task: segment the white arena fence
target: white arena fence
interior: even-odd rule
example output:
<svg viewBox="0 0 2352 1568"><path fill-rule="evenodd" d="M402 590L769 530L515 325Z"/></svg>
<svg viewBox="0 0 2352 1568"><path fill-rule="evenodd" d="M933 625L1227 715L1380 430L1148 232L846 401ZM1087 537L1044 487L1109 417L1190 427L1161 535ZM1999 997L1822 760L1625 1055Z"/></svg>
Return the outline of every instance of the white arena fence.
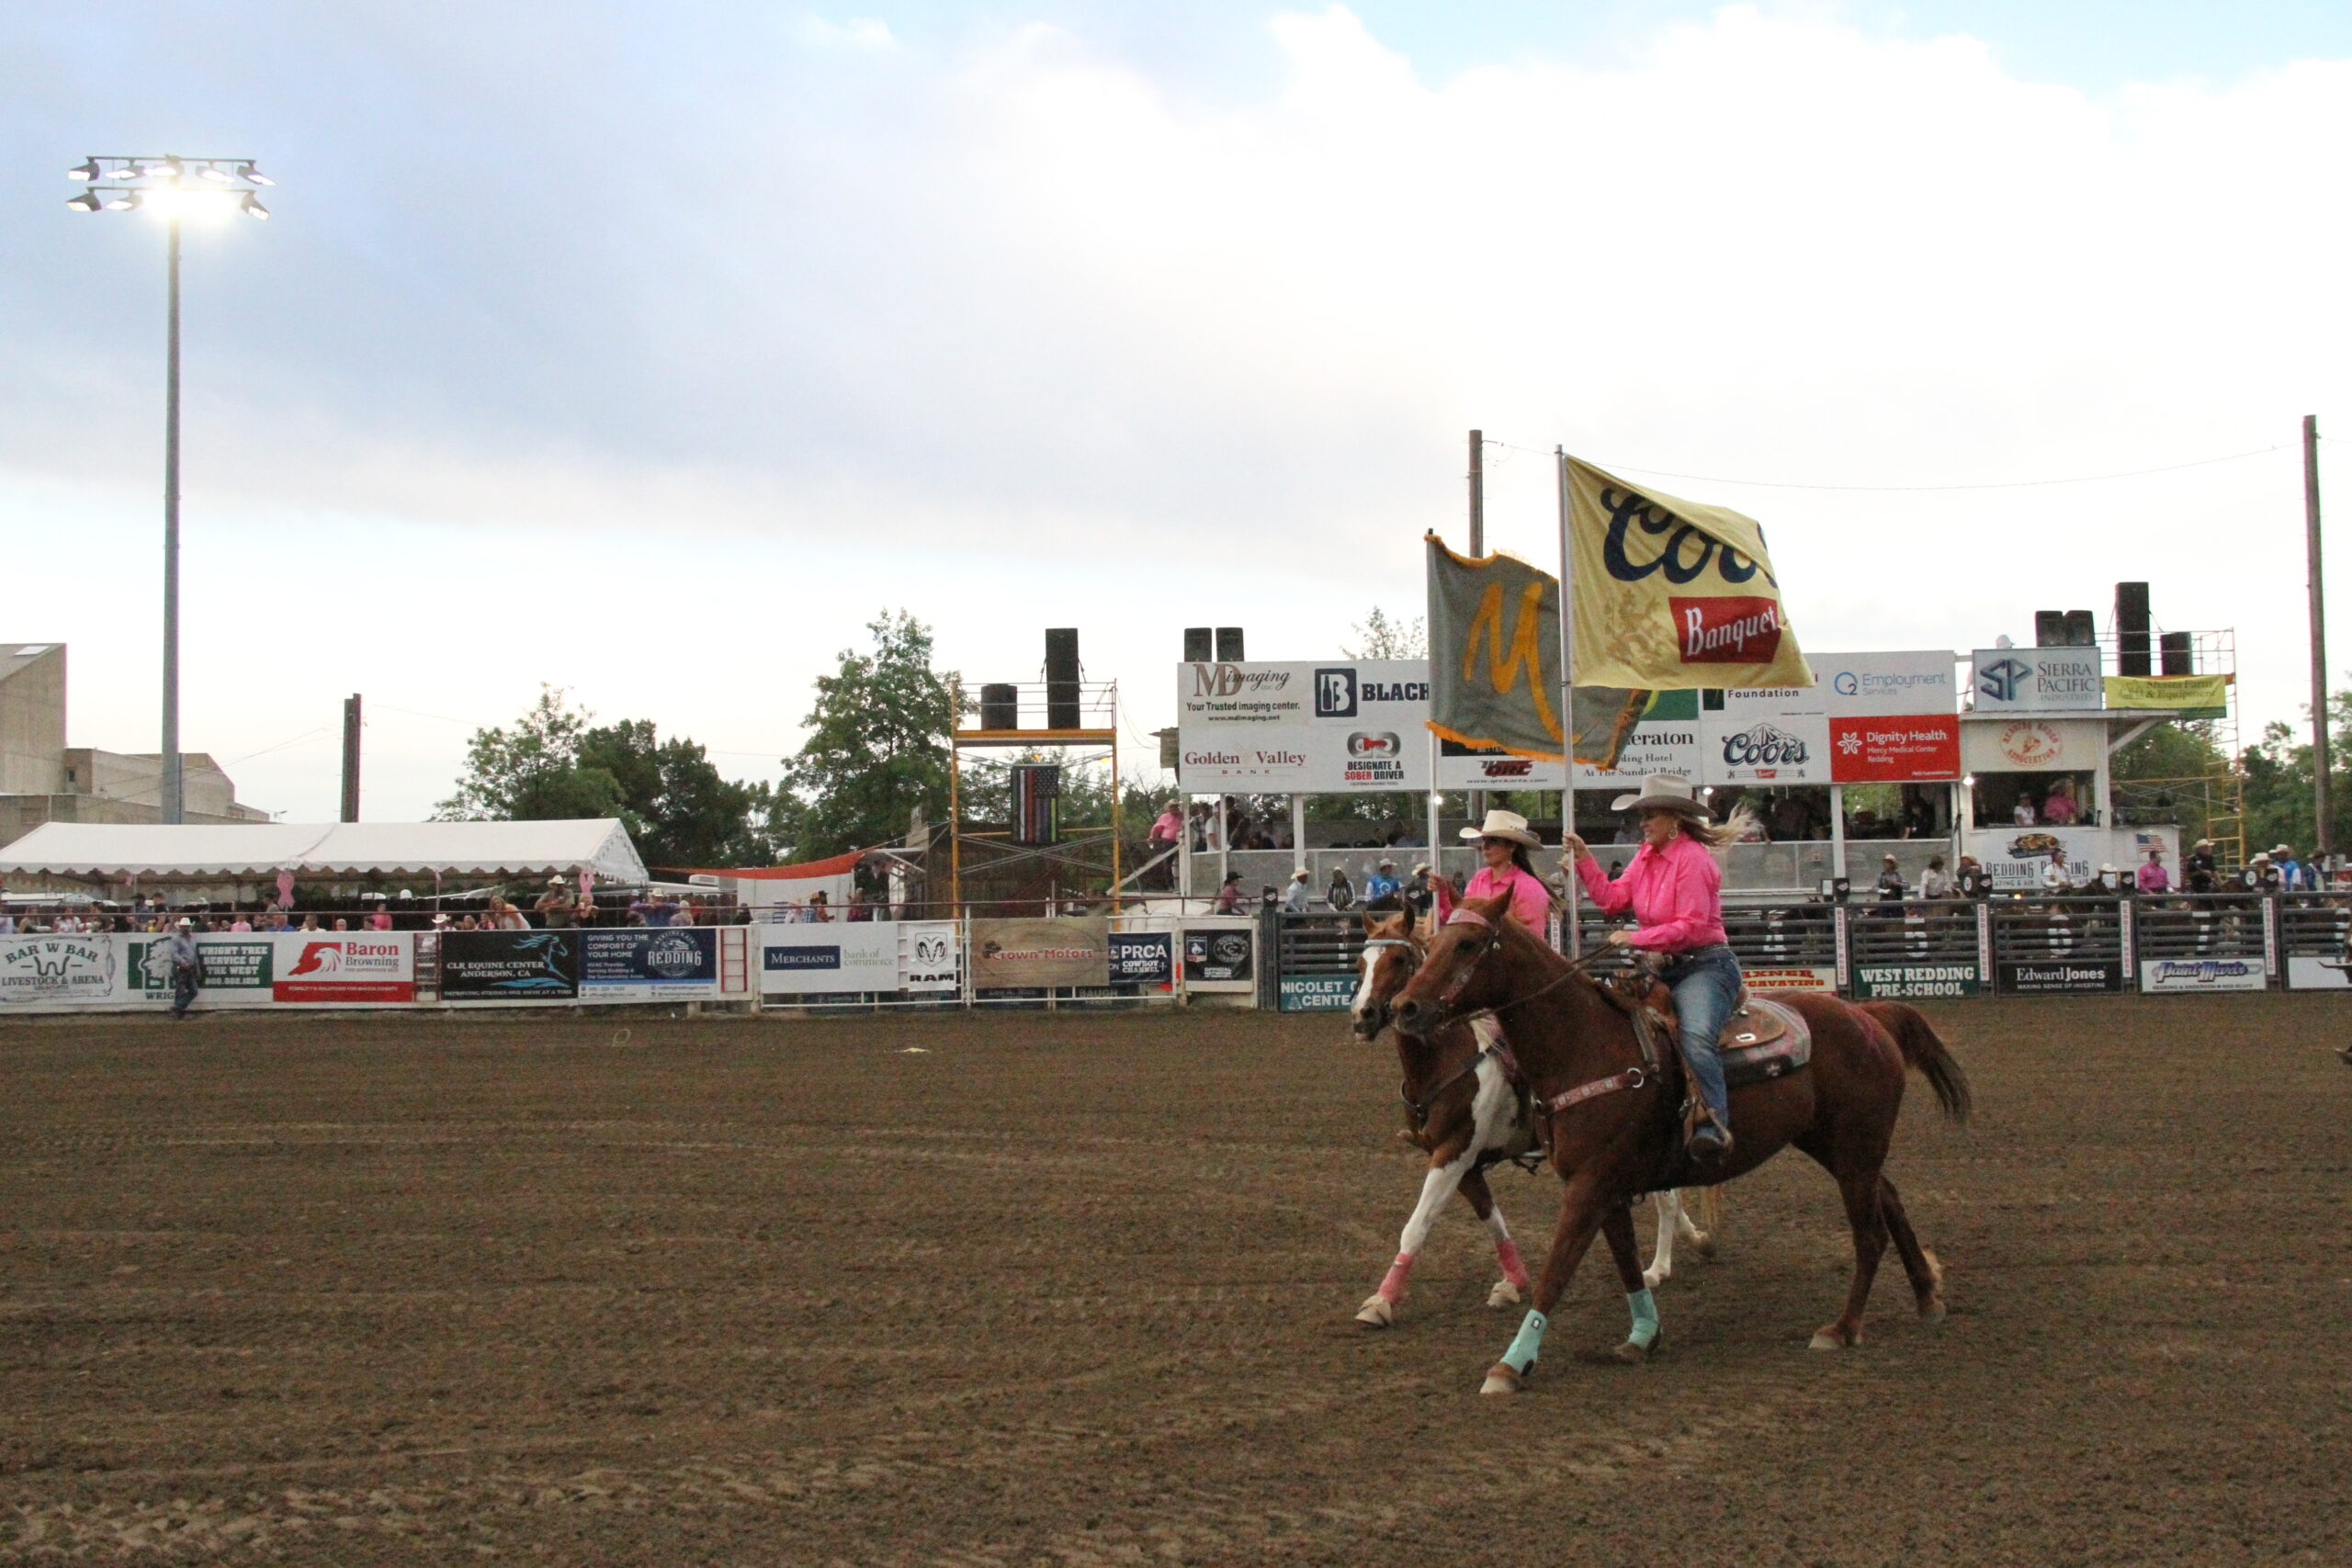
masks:
<svg viewBox="0 0 2352 1568"><path fill-rule="evenodd" d="M1162 914L1028 920L956 919L463 931L208 932L196 935L203 979L192 1010L483 1009L646 1004L828 1010L892 1007L1254 1005L1260 983L1259 923L1254 918ZM68 1011L147 1012L169 1008L174 994L168 932L47 933L0 936L0 1016Z"/></svg>

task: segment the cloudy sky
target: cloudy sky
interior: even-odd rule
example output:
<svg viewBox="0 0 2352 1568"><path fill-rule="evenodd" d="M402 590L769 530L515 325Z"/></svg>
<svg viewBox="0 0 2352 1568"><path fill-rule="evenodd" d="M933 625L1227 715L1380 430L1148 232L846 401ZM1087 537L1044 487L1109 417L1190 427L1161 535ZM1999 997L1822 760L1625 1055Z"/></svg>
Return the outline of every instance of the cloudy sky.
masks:
<svg viewBox="0 0 2352 1568"><path fill-rule="evenodd" d="M2330 487L2351 517L2352 9L2336 3L1605 4L1304 6L974 0L822 10L786 4L19 0L0 12L0 638L70 642L74 743L139 751L156 744L163 243L146 218L69 213L63 169L89 152L253 155L278 178L273 218L191 232L186 263L185 743L229 761L243 799L300 821L334 815L340 698L367 694L368 817L418 817L449 787L471 727L510 719L547 683L707 742L731 773L773 777L821 671L882 606L912 610L971 680L1035 678L1045 625L1080 626L1090 675L1120 679L1134 735L1168 722L1182 626L1243 624L1256 658L1326 657L1373 604L1415 609L1423 528L1461 536L1464 430L1490 434L1489 539L1542 558L1553 541L1552 446L1760 518L1809 648L1964 648L2030 631L2035 607L2107 609L2117 578L2147 577L2163 626L2237 628L2248 719L2294 716L2306 687L2299 420L2320 416ZM2352 534L2335 552L2339 671L2352 662ZM2166 468L2094 483L1978 487Z"/></svg>

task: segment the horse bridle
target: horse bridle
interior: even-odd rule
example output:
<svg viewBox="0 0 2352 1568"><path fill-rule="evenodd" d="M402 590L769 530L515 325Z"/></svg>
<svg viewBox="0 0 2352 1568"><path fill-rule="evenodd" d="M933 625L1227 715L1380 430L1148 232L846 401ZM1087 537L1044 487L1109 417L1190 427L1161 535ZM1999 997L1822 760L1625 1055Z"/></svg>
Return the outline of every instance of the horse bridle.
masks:
<svg viewBox="0 0 2352 1568"><path fill-rule="evenodd" d="M1446 924L1474 924L1485 929L1477 952L1445 986L1437 998L1439 1010L1436 1018L1420 1032L1425 1036L1476 1012L1490 1012L1498 1015L1551 993L1606 953L1607 948L1566 962L1568 966L1546 984L1521 997L1510 998L1489 1008L1459 1010L1458 999L1480 967L1502 944L1502 932L1498 923L1464 907L1456 907Z"/></svg>

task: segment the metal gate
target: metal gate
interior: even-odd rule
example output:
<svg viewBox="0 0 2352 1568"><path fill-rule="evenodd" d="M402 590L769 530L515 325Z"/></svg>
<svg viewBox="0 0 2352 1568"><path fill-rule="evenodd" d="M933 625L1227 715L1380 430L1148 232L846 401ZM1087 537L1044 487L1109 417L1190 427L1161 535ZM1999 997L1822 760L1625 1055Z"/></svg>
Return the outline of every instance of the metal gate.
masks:
<svg viewBox="0 0 2352 1568"><path fill-rule="evenodd" d="M1968 901L1904 901L1850 906L1846 911L1849 960L1848 990L1857 998L1916 998L1977 995L1987 987L1991 923L1986 906Z"/></svg>
<svg viewBox="0 0 2352 1568"><path fill-rule="evenodd" d="M1359 959L1364 940L1362 919L1354 914L1319 912L1278 913L1274 942L1279 1009L1283 1011L1347 1010L1360 981Z"/></svg>

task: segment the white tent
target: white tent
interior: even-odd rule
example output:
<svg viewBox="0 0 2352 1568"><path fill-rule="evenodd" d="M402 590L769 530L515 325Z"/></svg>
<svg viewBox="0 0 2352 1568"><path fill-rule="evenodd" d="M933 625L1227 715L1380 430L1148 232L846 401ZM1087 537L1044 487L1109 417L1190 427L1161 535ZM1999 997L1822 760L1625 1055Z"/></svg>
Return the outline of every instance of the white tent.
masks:
<svg viewBox="0 0 2352 1568"><path fill-rule="evenodd" d="M310 876L575 874L585 868L605 881L639 885L648 880L647 869L619 819L604 818L541 821L325 824L187 825L47 823L0 851L0 873L69 876L114 882L205 877L256 878L285 871Z"/></svg>

